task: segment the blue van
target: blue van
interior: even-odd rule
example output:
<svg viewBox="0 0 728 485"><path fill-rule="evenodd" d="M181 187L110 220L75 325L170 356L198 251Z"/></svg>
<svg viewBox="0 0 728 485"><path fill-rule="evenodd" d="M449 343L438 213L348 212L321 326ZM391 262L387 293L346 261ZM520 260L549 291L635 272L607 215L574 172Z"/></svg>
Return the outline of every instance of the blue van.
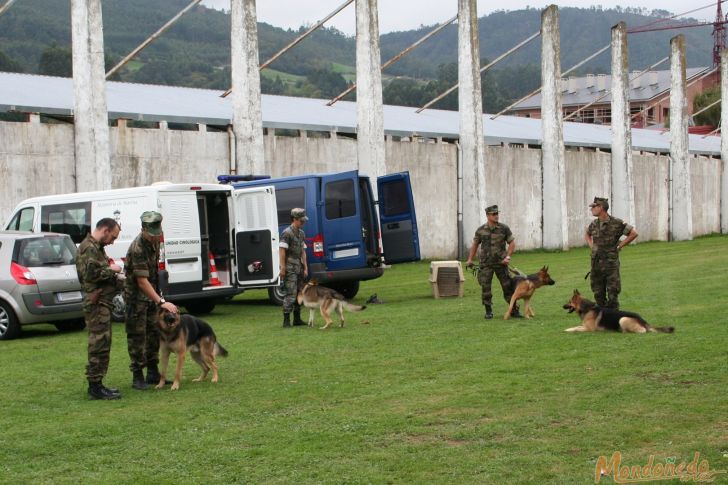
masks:
<svg viewBox="0 0 728 485"><path fill-rule="evenodd" d="M309 219L305 227L309 276L324 285L334 288L350 300L358 293L360 281L378 278L383 275L383 265L420 260L420 252L415 210L408 171L377 178L379 201L374 200L369 177L360 175L357 170L337 173L294 176L277 178L225 175L217 177L221 183L231 184L237 189L261 185L274 186L278 213L279 234L291 223L290 210L296 207L305 207ZM269 287L269 299L280 306L283 297L280 287Z"/></svg>

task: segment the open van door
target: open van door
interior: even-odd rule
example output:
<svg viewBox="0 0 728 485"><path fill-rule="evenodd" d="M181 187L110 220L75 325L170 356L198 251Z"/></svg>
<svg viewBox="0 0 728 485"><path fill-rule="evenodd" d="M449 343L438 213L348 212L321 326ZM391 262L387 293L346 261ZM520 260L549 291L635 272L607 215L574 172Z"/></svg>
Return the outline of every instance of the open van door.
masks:
<svg viewBox="0 0 728 485"><path fill-rule="evenodd" d="M322 201L321 216L327 268L334 271L344 269L366 267L366 252L362 235L362 210L360 200L359 175L357 171L345 172L321 176L321 197Z"/></svg>
<svg viewBox="0 0 728 485"><path fill-rule="evenodd" d="M385 260L387 264L415 261L420 260L420 252L415 209L408 171L382 176L377 179L378 197L378 206L381 229L381 234Z"/></svg>
<svg viewBox="0 0 728 485"><path fill-rule="evenodd" d="M199 219L197 215L197 204L195 191L187 192L159 192L158 198L164 218L162 224L164 232L164 255L169 285L184 285L185 291L202 291L202 263Z"/></svg>
<svg viewBox="0 0 728 485"><path fill-rule="evenodd" d="M254 187L233 190L234 239L237 283L239 287L251 287L270 286L277 281L279 274L279 241L277 215L277 210L274 186L258 186Z"/></svg>

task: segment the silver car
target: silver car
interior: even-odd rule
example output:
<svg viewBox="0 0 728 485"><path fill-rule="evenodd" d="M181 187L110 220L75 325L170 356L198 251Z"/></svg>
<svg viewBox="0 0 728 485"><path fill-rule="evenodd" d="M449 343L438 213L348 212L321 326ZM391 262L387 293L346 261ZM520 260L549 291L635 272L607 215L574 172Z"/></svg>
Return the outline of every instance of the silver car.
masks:
<svg viewBox="0 0 728 485"><path fill-rule="evenodd" d="M64 234L23 232L19 231L0 231L0 341L17 337L23 325L42 323L52 323L61 331L79 330L85 327L81 308L83 293L76 273L75 260L77 248L69 236Z"/></svg>

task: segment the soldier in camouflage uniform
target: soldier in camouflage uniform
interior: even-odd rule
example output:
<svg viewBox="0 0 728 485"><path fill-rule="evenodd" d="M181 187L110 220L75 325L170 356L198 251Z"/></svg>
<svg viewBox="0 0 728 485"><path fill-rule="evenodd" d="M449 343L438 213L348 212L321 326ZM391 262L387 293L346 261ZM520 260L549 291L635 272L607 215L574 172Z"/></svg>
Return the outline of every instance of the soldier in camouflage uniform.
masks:
<svg viewBox="0 0 728 485"><path fill-rule="evenodd" d="M105 387L102 382L108 370L112 336L111 317L112 300L117 290L117 284L121 269L118 265L109 263L109 259L105 252L104 247L113 243L119 235L120 227L114 219L104 218L98 221L94 230L86 236L79 246L76 258L77 275L85 293L83 304L83 309L86 326L88 330L88 363L86 369L86 374L89 385L88 394L91 399L102 400L120 399L121 395L118 390Z"/></svg>
<svg viewBox="0 0 728 485"><path fill-rule="evenodd" d="M160 254L160 243L163 232L161 227L162 215L154 211L146 211L141 216L142 230L130 245L126 256L125 267L126 278L125 283L125 299L127 307L126 329L130 368L133 374L132 388L143 390L148 388L147 384L157 384L160 379L158 368L159 333L157 325L158 306L176 314L177 307L160 296L159 287L158 268ZM147 367L147 376L145 380L142 370Z"/></svg>
<svg viewBox="0 0 728 485"><path fill-rule="evenodd" d="M609 208L608 199L596 197L590 206L592 214L596 219L590 223L585 234L585 240L591 249L591 288L598 305L615 309L619 308L618 296L621 290L619 251L638 236L634 228L620 219L612 217L607 212ZM622 236L627 237L620 241Z"/></svg>
<svg viewBox="0 0 728 485"><path fill-rule="evenodd" d="M280 239L279 247L280 267L280 278L284 285L285 293L283 304L283 312L284 316L283 327L291 327L290 315L293 310L294 316L293 325L306 325L300 315L301 307L297 304L296 297L299 289L303 287L304 282L308 275L308 269L306 255L305 233L302 228L308 219L303 208L293 208L291 212L291 225L282 232Z"/></svg>
<svg viewBox="0 0 728 485"><path fill-rule="evenodd" d="M508 271L508 266L515 248L515 240L509 227L499 222L499 210L497 205L493 205L486 208L487 223L477 229L469 253L467 261L467 267L472 269L474 256L480 246L480 263L478 275L478 281L482 288L482 302L485 307L485 319L493 319L492 302L492 294L491 287L493 275L497 276L502 288L505 301L509 304L513 293L512 280ZM515 305L510 316L517 318L523 317Z"/></svg>

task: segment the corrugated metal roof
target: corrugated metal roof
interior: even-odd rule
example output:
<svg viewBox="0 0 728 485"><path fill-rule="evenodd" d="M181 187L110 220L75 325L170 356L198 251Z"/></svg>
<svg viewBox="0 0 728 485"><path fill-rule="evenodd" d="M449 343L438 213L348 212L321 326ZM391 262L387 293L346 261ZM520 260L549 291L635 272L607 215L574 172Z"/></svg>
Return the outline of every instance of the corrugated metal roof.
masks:
<svg viewBox="0 0 728 485"><path fill-rule="evenodd" d="M226 125L231 122L232 104L230 97L220 98L221 91L190 88L113 82L107 82L107 103L110 118L124 118L137 120ZM269 128L283 128L356 133L356 103L341 101L330 107L326 105L327 100L268 95L262 95L263 126ZM73 88L72 79L13 73L0 73L0 111L38 112L46 114L73 115ZM416 108L384 105L384 131L390 135L459 138L459 115L456 111L427 110L417 115ZM541 120L510 116L502 116L492 121L487 113L483 119L486 144L515 143L541 145ZM611 130L609 126L564 122L564 139L567 146L611 148ZM670 135L652 130L634 129L632 133L633 148L637 150L669 152ZM690 135L690 152L720 155L720 138Z"/></svg>
<svg viewBox="0 0 728 485"><path fill-rule="evenodd" d="M604 95L611 90L612 76L605 74L599 74L582 77L570 77L562 80L562 103L563 107L584 105L594 101ZM636 77L640 73L630 72L629 74L630 82L629 98L631 102L643 102L651 100L658 96L667 92L671 87L671 75L669 69L660 71L652 71ZM511 108L515 110L541 108L541 95L539 92ZM710 68L701 67L685 69L688 82L695 77L708 71ZM598 101L599 105L612 103L611 93Z"/></svg>

